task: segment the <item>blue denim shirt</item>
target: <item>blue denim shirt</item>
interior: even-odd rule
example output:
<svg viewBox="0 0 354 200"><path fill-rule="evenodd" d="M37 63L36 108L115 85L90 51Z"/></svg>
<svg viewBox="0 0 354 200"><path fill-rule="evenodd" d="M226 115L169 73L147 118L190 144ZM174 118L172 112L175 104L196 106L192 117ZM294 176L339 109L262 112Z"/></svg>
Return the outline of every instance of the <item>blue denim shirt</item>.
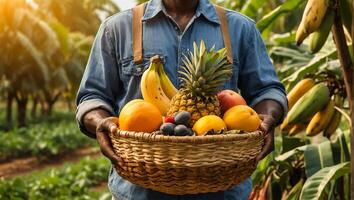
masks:
<svg viewBox="0 0 354 200"><path fill-rule="evenodd" d="M200 40L204 40L208 49L214 46L216 50L224 47L223 39L217 14L213 5L207 0L200 0L195 15L185 29L181 31L178 26L165 10L161 0L151 0L147 4L143 18L143 63L134 65L132 49L132 10L127 10L116 14L103 22L97 34L77 96L77 113L76 117L82 131L86 132L85 128L82 123L83 116L88 112L97 108L105 109L113 115L117 115L122 107L132 99L141 98L140 85L141 75L148 66L150 57L157 54L162 58L165 70L176 87L180 85L177 72L181 63L182 55L193 49L194 40L199 44ZM253 106L265 99L271 99L277 101L283 108L285 114L287 110L287 102L284 87L279 81L260 34L253 21L237 12L228 10L227 14L233 57L233 74L231 79L225 83L224 88L240 91L249 105ZM120 200L161 199L247 199L252 187L250 179L246 179L243 183L228 191L210 194L182 196L172 196L145 189L135 185L123 179L112 169L109 178L109 187L114 197Z"/></svg>

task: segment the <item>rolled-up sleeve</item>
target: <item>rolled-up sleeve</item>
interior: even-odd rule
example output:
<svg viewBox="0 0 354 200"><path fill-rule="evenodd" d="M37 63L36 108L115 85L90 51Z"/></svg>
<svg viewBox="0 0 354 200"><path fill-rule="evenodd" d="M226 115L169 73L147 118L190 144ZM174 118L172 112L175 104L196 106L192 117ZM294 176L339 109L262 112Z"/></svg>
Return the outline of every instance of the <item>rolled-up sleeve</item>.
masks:
<svg viewBox="0 0 354 200"><path fill-rule="evenodd" d="M243 41L244 51L241 58L240 63L240 68L239 87L243 96L245 97L248 104L254 106L258 103L264 100L273 100L279 103L283 109L282 121L288 109L288 104L284 87L278 78L274 67L268 55L267 50L259 32L254 23L252 23L249 27Z"/></svg>
<svg viewBox="0 0 354 200"><path fill-rule="evenodd" d="M82 132L88 133L83 124L83 117L88 112L98 108L103 109L113 115L117 109L116 98L119 90L120 82L118 72L118 67L116 55L111 33L109 29L105 23L103 23L100 28L96 36L89 58L78 92L76 101L77 107L76 114L76 118Z"/></svg>

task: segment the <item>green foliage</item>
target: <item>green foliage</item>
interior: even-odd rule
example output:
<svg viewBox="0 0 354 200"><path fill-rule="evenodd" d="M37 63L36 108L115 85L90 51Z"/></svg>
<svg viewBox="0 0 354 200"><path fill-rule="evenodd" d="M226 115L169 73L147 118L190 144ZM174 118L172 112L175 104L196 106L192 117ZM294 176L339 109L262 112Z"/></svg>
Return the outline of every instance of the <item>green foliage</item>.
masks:
<svg viewBox="0 0 354 200"><path fill-rule="evenodd" d="M68 199L81 200L88 200L93 198L89 188L107 180L109 165L109 161L102 157L95 159L86 158L80 161L80 163L76 164L67 165L61 168L48 170L39 173L35 173L29 176L18 178L11 180L0 180L0 199L9 199L14 200L18 199L39 200L53 199L64 200Z"/></svg>
<svg viewBox="0 0 354 200"><path fill-rule="evenodd" d="M265 15L261 20L257 22L257 26L260 32L262 32L267 28L273 23L277 20L276 19L280 17L281 15L292 12L297 8L303 6L306 1L300 0L288 0L283 3L283 4L279 6L271 12Z"/></svg>
<svg viewBox="0 0 354 200"><path fill-rule="evenodd" d="M322 199L324 198L325 190L326 186L327 186L332 182L336 180L340 177L350 173L350 164L349 162L345 162L334 166L328 167L322 169L317 172L306 181L303 187L300 197L301 200L315 200Z"/></svg>
<svg viewBox="0 0 354 200"><path fill-rule="evenodd" d="M0 144L0 160L4 160L6 159L26 156L30 155L39 156L51 156L66 152L86 146L92 146L96 144L96 141L89 138L80 132L74 119L73 114L69 115L70 116L62 114L57 117L49 118L46 123L42 121L40 124L35 124L25 128L17 128L7 132L0 132L1 137ZM61 117L66 117L61 121L57 121ZM38 123L41 119L37 119Z"/></svg>

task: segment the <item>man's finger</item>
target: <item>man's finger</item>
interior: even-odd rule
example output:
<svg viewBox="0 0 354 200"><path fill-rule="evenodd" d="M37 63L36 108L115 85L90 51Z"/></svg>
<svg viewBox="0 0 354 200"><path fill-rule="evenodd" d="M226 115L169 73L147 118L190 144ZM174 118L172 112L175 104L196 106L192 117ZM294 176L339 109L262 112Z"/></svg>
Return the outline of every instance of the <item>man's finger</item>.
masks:
<svg viewBox="0 0 354 200"><path fill-rule="evenodd" d="M274 140L271 140L273 139L269 137L273 137L272 134L268 134L270 135L267 135L265 139L265 143L261 152L256 158L256 160L257 162L261 160L271 152L274 150Z"/></svg>
<svg viewBox="0 0 354 200"><path fill-rule="evenodd" d="M97 137L97 140L99 144L102 154L104 155L111 160L112 163L116 165L120 163L118 162L121 162L121 160L114 152L112 148L112 147L109 136L106 133L102 132L98 132L96 133Z"/></svg>

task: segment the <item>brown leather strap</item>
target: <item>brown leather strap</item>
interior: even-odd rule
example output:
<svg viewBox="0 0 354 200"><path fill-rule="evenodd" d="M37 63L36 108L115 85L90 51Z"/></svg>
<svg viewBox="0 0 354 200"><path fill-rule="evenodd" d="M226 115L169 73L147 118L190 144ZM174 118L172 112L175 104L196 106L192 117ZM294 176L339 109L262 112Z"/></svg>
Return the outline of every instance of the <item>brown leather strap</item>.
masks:
<svg viewBox="0 0 354 200"><path fill-rule="evenodd" d="M231 44L229 31L228 27L228 23L226 15L226 11L225 8L221 7L217 5L215 5L216 11L218 15L220 23L222 35L223 35L224 45L226 47L227 51L227 57L230 63L233 63L232 49Z"/></svg>
<svg viewBox="0 0 354 200"><path fill-rule="evenodd" d="M142 52L142 41L143 37L142 28L143 30L142 23L142 18L144 14L145 4L146 3L143 3L133 8L133 15L132 22L133 20L132 27L132 46L134 59L134 63L138 64L142 62L143 55Z"/></svg>

